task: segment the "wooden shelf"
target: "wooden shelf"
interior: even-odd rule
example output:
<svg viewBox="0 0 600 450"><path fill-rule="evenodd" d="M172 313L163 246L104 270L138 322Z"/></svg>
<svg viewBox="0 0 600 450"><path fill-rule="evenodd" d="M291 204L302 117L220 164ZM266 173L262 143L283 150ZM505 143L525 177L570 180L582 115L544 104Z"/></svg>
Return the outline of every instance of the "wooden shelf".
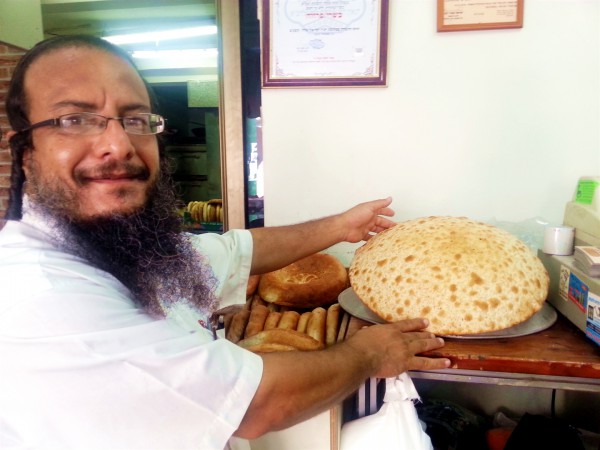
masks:
<svg viewBox="0 0 600 450"><path fill-rule="evenodd" d="M418 372L416 377L444 379L451 381L485 382L499 384L503 380L508 384L568 388L583 390L600 391L600 348L587 338L584 333L559 314L556 323L548 329L531 335L512 338L484 339L467 339L445 338L446 345L441 349L429 352L429 356L449 358L452 362L451 368L428 375L433 372ZM352 317L347 321L346 338L362 327L371 325L360 319Z"/></svg>

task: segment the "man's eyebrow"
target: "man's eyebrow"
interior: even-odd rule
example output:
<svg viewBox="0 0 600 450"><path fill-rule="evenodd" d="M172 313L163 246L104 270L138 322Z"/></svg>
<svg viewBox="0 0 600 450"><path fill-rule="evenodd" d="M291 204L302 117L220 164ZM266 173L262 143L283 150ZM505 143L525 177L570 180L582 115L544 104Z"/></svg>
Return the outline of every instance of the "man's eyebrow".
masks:
<svg viewBox="0 0 600 450"><path fill-rule="evenodd" d="M94 112L98 108L95 104L83 101L73 100L66 100L53 104L54 109L58 109L66 107L74 107L84 111ZM150 112L151 108L147 104L143 103L132 103L120 108L120 114L132 112Z"/></svg>
<svg viewBox="0 0 600 450"><path fill-rule="evenodd" d="M93 110L95 106L91 103L79 101L71 100L66 100L64 101L58 102L53 105L53 109L58 109L66 107L75 107L84 110Z"/></svg>
<svg viewBox="0 0 600 450"><path fill-rule="evenodd" d="M140 104L133 104L120 108L123 113L134 112L151 112L151 107L146 104L142 103L138 103Z"/></svg>

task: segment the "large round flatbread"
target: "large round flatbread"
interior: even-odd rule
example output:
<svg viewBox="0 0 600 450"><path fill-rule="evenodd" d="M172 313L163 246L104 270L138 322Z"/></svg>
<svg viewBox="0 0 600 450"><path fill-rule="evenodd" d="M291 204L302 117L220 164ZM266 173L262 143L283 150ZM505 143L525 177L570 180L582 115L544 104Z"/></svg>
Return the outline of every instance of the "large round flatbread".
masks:
<svg viewBox="0 0 600 450"><path fill-rule="evenodd" d="M261 298L268 302L280 305L301 308L312 308L329 305L336 302L339 294L350 285L347 270L341 262L334 256L322 253L316 253L295 262L279 270L262 275L259 284L258 291Z"/></svg>
<svg viewBox="0 0 600 450"><path fill-rule="evenodd" d="M373 237L357 251L349 269L351 286L359 298L378 316L389 322L418 317L424 317L430 320L429 331L443 335L473 334L501 330L525 321L541 308L548 294L549 276L543 264L523 242L509 233L491 225L464 218L450 217L428 217L403 222Z"/></svg>

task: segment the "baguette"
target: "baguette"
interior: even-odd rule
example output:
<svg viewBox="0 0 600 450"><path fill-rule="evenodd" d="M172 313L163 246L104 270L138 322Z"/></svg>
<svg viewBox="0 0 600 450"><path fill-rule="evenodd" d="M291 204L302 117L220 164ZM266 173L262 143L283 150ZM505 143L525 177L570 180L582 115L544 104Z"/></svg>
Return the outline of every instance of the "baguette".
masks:
<svg viewBox="0 0 600 450"><path fill-rule="evenodd" d="M278 325L281 319L282 314L279 312L275 311L271 311L268 315L266 321L265 320L264 330L268 330L270 329L277 328Z"/></svg>
<svg viewBox="0 0 600 450"><path fill-rule="evenodd" d="M248 309L243 308L233 315L228 327L226 324L226 339L230 340L231 342L236 343L240 341L244 336L251 313Z"/></svg>
<svg viewBox="0 0 600 450"><path fill-rule="evenodd" d="M313 310L310 318L307 324L306 334L319 342L324 346L326 341L326 321L327 311L322 307L318 307Z"/></svg>
<svg viewBox="0 0 600 450"><path fill-rule="evenodd" d="M246 349L252 352L257 353L266 353L286 351L298 351L298 349L292 346L283 344L275 343L260 343L246 347Z"/></svg>
<svg viewBox="0 0 600 450"><path fill-rule="evenodd" d="M340 312L341 307L339 303L335 303L329 307L327 311L326 322L326 338L325 336L326 346L334 345L337 342L338 328Z"/></svg>
<svg viewBox="0 0 600 450"><path fill-rule="evenodd" d="M266 306L259 304L254 304L250 313L249 319L244 334L244 339L252 336L263 330L267 317L269 314L269 310Z"/></svg>
<svg viewBox="0 0 600 450"><path fill-rule="evenodd" d="M259 283L260 277L260 275L251 275L248 280L246 292L246 297L249 297L255 294Z"/></svg>
<svg viewBox="0 0 600 450"><path fill-rule="evenodd" d="M251 299L250 304L250 310L251 310L257 305L267 306L267 302L264 301L258 294L254 294Z"/></svg>
<svg viewBox="0 0 600 450"><path fill-rule="evenodd" d="M277 327L280 328L295 330L297 329L297 325L299 321L300 315L297 311L289 310L281 313L281 318Z"/></svg>
<svg viewBox="0 0 600 450"><path fill-rule="evenodd" d="M297 326L297 331L304 333L306 333L307 325L310 318L312 314L313 313L309 311L301 314Z"/></svg>
<svg viewBox="0 0 600 450"><path fill-rule="evenodd" d="M282 345L292 347L297 350L307 351L318 350L324 347L322 343L311 337L295 330L278 328L274 329L261 331L248 338L246 338L238 342L238 345L252 351L259 352L264 348L265 344L269 344L272 348L272 344Z"/></svg>

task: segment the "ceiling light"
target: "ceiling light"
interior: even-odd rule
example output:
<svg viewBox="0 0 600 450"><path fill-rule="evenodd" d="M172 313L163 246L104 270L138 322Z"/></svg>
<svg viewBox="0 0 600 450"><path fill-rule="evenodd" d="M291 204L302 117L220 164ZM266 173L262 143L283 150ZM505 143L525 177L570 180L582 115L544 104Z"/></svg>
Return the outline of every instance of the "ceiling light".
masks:
<svg viewBox="0 0 600 450"><path fill-rule="evenodd" d="M107 36L102 38L114 44L119 45L137 43L170 40L217 34L218 28L214 25L209 26L205 26L159 31L143 33L138 33L121 35Z"/></svg>
<svg viewBox="0 0 600 450"><path fill-rule="evenodd" d="M215 48L211 49L197 49L175 50L141 51L133 51L131 56L137 60L136 65L140 69L163 68L183 68L206 67L218 67L218 50Z"/></svg>

